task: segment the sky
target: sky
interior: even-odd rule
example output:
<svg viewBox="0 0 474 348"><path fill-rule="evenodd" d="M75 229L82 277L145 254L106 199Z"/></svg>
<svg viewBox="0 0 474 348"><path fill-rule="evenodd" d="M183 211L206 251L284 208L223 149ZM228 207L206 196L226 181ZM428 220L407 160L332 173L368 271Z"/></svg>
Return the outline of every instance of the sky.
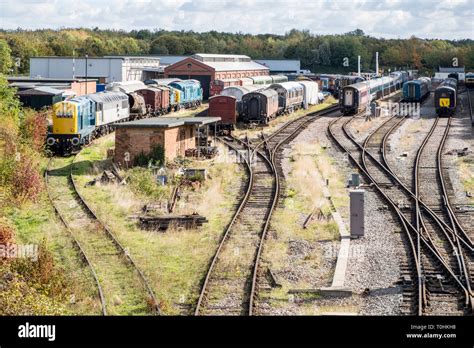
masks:
<svg viewBox="0 0 474 348"><path fill-rule="evenodd" d="M282 34L292 29L307 29L316 34L340 34L360 28L367 34L375 37L394 38L407 38L413 35L423 38L460 39L474 38L474 0L296 0L83 0L0 0L0 29L15 29L19 27L25 29L74 27L125 29L123 30L141 29L190 30L201 32L213 30L228 32L239 32L255 34L271 33Z"/></svg>

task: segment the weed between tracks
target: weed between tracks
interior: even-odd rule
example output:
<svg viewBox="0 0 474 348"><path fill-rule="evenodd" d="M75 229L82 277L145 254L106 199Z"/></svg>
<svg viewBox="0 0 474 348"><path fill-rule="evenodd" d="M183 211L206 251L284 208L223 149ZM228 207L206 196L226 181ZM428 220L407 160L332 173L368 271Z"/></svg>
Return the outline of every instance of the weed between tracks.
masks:
<svg viewBox="0 0 474 348"><path fill-rule="evenodd" d="M466 199L470 204L474 204L474 154L469 155L464 157L460 157L457 159L458 171L460 178L462 184L466 192L471 192L471 197Z"/></svg>
<svg viewBox="0 0 474 348"><path fill-rule="evenodd" d="M207 217L209 222L199 229L185 230L169 230L164 233L160 232L141 230L132 216L137 214L145 203L152 203L161 198L169 199L170 187L159 187L153 183L144 188L148 170L139 167L122 174L129 175L129 184L123 187L115 184L92 186L83 186L95 177L94 168L102 165L107 166L106 151L113 143L113 134L98 140L78 156L77 161L80 165L75 173L79 191L101 219L109 226L123 245L127 248L137 264L144 272L152 287L160 304L163 314L191 314L199 293L200 285L224 228L232 216L241 181L245 174L236 163L221 163L211 160L192 162L192 168L208 168L209 178L199 190L185 189L182 194L182 198L173 214L191 213L195 211ZM221 151L226 152L222 146Z"/></svg>
<svg viewBox="0 0 474 348"><path fill-rule="evenodd" d="M320 311L311 303L311 299L316 299L319 295L288 295L288 289L310 289L328 285L333 272L333 260L326 257L321 243L338 240L339 236L337 226L330 218L318 220L316 216L306 229L303 228L304 221L313 210L320 211L328 217L330 213L330 206L322 191L328 177L329 181L328 188L337 207L347 207L348 199L345 188L345 180L336 169L333 160L317 142L306 140L301 136L297 143L293 143L291 149L284 150L284 155L289 159L283 159L282 164L285 175L286 192L281 205L276 211L272 219L270 235L265 245L263 260L281 280L283 288L274 288L269 292L262 292L260 296L262 302L268 302L271 306L270 314L316 314Z"/></svg>

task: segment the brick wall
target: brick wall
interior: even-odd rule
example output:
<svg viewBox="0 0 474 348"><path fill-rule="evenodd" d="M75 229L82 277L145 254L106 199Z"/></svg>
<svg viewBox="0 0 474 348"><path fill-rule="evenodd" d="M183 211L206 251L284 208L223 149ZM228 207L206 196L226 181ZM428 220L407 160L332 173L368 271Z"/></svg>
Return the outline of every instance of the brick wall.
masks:
<svg viewBox="0 0 474 348"><path fill-rule="evenodd" d="M133 165L135 157L142 152L148 154L154 146L159 145L164 146L165 152L165 157L168 162L179 156L184 156L186 149L195 147L195 141L194 126L188 126L169 128L117 128L115 134L115 161L121 165L125 165L125 159L127 155L129 159L129 166Z"/></svg>

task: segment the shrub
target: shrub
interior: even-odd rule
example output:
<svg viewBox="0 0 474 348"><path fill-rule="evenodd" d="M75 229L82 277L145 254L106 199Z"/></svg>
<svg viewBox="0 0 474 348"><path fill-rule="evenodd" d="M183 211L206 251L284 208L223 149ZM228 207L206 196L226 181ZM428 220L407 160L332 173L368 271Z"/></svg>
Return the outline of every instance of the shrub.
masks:
<svg viewBox="0 0 474 348"><path fill-rule="evenodd" d="M22 139L25 144L31 145L34 150L41 152L44 150L44 144L47 133L47 116L46 112L35 112L30 109L24 116L21 126L21 131Z"/></svg>
<svg viewBox="0 0 474 348"><path fill-rule="evenodd" d="M13 175L11 178L12 190L13 195L20 204L28 200L36 201L43 187L43 183L40 171L40 165L37 159L33 158L33 154L28 152L19 153L19 158L15 158L15 167Z"/></svg>
<svg viewBox="0 0 474 348"><path fill-rule="evenodd" d="M0 245L5 245L9 244L14 243L14 240L15 230L11 223L5 218L0 217Z"/></svg>
<svg viewBox="0 0 474 348"><path fill-rule="evenodd" d="M164 148L160 145L155 145L152 149L150 153L146 154L142 151L140 154L135 157L134 161L134 165L144 167L150 165L148 164L153 164L157 166L165 163L165 157Z"/></svg>

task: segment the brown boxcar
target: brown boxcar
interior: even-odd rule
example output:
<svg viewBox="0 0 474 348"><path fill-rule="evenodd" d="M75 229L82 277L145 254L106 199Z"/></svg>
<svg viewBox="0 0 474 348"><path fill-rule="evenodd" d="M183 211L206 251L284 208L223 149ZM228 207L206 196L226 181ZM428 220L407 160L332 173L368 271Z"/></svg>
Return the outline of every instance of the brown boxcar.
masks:
<svg viewBox="0 0 474 348"><path fill-rule="evenodd" d="M161 103L163 91L161 89L154 87L149 87L135 91L139 94L143 96L147 109L150 114L157 115L161 114L161 107L162 101Z"/></svg>
<svg viewBox="0 0 474 348"><path fill-rule="evenodd" d="M154 87L159 89L162 91L161 106L161 113L164 114L169 112L170 110L170 88L169 88L165 86L157 86L159 87Z"/></svg>
<svg viewBox="0 0 474 348"><path fill-rule="evenodd" d="M236 110L237 104L236 98L232 96L224 96L219 95L209 98L209 108L208 115L210 116L221 117L221 120L218 124L218 130L222 132L226 130L233 130L235 125L237 121L237 114Z"/></svg>

